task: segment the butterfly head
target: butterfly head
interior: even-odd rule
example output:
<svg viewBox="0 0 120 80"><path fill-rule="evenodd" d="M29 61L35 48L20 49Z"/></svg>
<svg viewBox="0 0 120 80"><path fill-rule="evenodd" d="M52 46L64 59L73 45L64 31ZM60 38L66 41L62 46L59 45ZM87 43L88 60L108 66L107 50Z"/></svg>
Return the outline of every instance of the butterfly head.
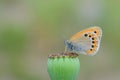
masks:
<svg viewBox="0 0 120 80"><path fill-rule="evenodd" d="M72 42L70 42L68 40L64 41L64 42L66 46L65 48L65 52L68 51L73 51L73 46Z"/></svg>

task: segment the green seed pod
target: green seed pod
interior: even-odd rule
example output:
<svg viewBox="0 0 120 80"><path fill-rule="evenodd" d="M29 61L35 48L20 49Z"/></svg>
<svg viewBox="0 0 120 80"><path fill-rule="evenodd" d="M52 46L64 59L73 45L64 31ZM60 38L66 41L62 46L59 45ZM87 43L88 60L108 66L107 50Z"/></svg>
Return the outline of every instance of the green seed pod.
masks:
<svg viewBox="0 0 120 80"><path fill-rule="evenodd" d="M49 55L47 66L47 69L51 80L77 80L78 75L80 68L80 63L78 57L78 55L74 53L62 53L60 54L55 54Z"/></svg>

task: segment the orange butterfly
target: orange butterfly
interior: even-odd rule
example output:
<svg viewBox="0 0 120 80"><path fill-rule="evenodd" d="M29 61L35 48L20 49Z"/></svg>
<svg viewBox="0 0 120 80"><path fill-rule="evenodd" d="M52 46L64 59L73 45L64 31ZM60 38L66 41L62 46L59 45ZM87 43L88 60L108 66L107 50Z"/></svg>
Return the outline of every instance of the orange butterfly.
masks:
<svg viewBox="0 0 120 80"><path fill-rule="evenodd" d="M81 31L73 35L69 40L65 41L66 47L65 48L65 52L71 52L79 54L91 55L95 55L97 52L100 46L101 39L102 35L102 29L99 27L90 27L92 28L88 28Z"/></svg>

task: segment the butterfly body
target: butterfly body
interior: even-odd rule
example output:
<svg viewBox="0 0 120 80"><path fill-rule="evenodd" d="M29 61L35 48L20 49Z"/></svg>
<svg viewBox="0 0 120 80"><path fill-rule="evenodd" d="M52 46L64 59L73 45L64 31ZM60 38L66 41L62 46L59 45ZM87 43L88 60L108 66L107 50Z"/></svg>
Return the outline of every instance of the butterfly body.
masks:
<svg viewBox="0 0 120 80"><path fill-rule="evenodd" d="M70 39L65 42L66 46L65 51L72 52L79 54L91 55L95 55L97 52L99 48L101 40L102 35L102 31L100 27L93 27L86 29L79 32L73 35Z"/></svg>

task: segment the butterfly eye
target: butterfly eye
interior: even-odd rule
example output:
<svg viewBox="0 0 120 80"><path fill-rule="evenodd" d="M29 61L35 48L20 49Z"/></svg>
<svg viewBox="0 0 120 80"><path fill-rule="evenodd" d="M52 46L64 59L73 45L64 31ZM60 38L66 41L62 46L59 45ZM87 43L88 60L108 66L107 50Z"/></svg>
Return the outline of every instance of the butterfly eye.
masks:
<svg viewBox="0 0 120 80"><path fill-rule="evenodd" d="M89 34L84 34L85 37L89 36L87 35Z"/></svg>

